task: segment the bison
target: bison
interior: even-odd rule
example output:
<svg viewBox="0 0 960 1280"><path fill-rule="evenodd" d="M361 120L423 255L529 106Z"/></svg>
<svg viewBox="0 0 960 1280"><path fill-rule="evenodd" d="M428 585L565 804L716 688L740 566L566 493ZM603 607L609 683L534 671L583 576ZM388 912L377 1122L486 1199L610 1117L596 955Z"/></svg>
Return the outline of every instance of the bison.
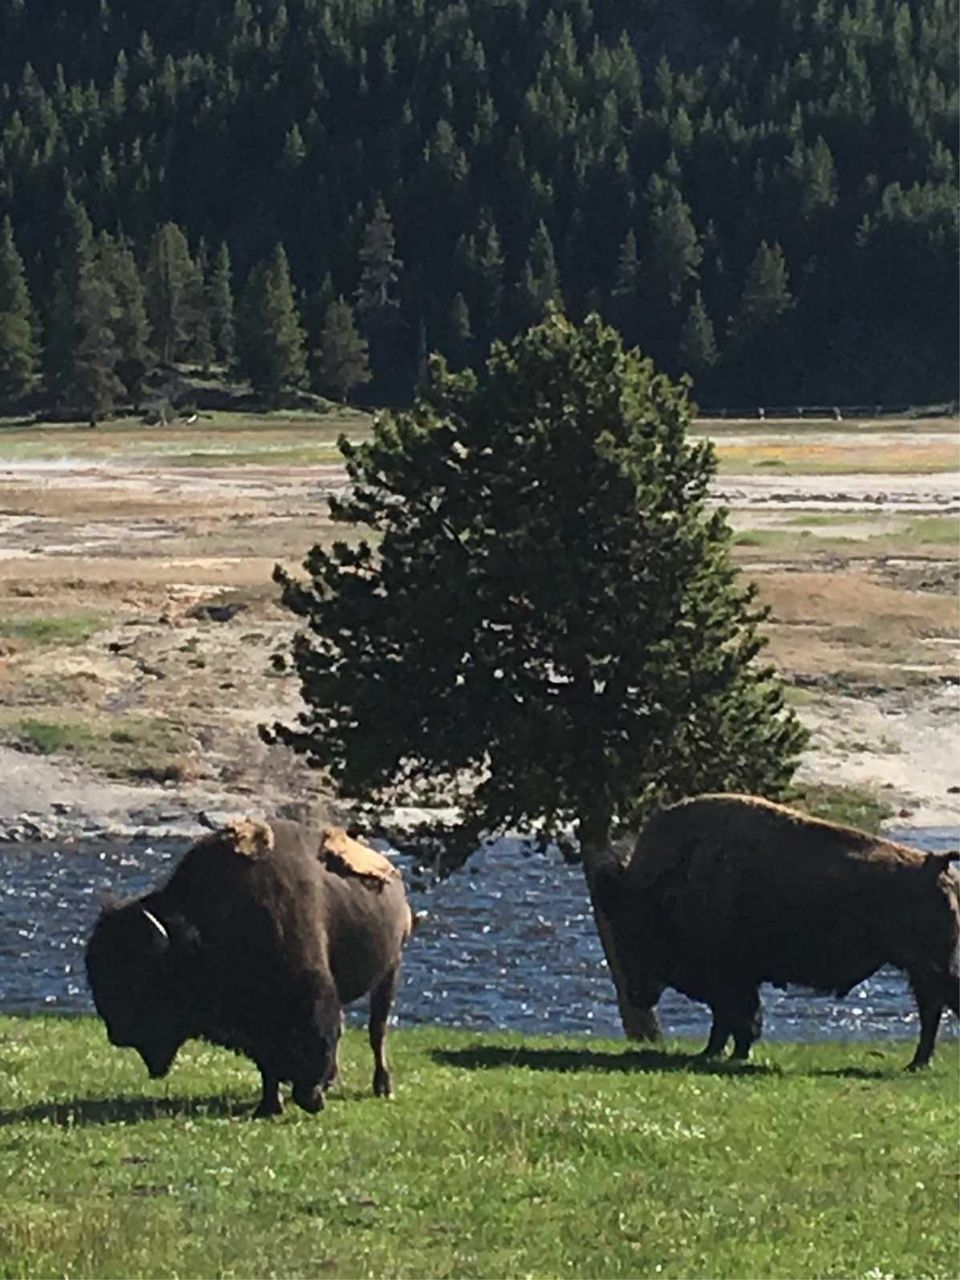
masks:
<svg viewBox="0 0 960 1280"><path fill-rule="evenodd" d="M958 1012L958 881L947 865L958 853L925 853L752 796L710 793L667 807L653 815L641 832L627 864L612 863L598 870L597 898L617 937L619 957L633 998L652 1007L667 986L709 1005L713 1021L704 1055L722 1054L732 1034L735 1058L745 1059L762 1029L759 984L796 985L842 996L887 963L906 972L918 1007L921 1031L911 1070L928 1064L944 1006Z"/></svg>
<svg viewBox="0 0 960 1280"><path fill-rule="evenodd" d="M322 1108L324 1091L335 1079L343 1007L370 991L369 1035L375 1062L373 1093L389 1097L393 1088L385 1053L385 1034L403 947L414 926L401 875L389 860L334 828L318 830L290 822L239 819L200 839L187 851L164 886L134 900L105 904L87 946L86 965L91 992L112 1044L137 1048L152 1078L166 1075L183 1041L199 1037L248 1055L262 1072L262 1093L256 1116L281 1113L280 1081L291 1082L293 1101L312 1113Z"/></svg>

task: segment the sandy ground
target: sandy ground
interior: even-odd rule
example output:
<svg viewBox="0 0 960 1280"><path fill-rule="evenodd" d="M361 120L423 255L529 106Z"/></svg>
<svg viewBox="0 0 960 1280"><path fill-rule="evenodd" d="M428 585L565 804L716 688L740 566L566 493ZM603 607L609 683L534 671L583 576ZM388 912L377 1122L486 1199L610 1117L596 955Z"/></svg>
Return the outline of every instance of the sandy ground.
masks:
<svg viewBox="0 0 960 1280"><path fill-rule="evenodd" d="M322 781L284 751L261 744L256 725L293 717L299 705L295 679L275 668L289 641L292 620L278 607L269 572L277 561L296 568L310 542L334 536L325 512L328 495L344 484L340 468L324 465L187 468L149 461L31 460L5 458L0 437L0 626L66 615L92 618L88 634L66 644L0 634L0 836L191 833L228 811L301 813L325 805ZM769 627L772 656L796 692L797 710L814 735L800 774L806 780L875 786L890 800L896 826L960 824L956 538L930 546L907 541L898 556L859 545L883 532L896 545L904 520L960 513L960 477L954 472L887 474L866 475L721 475L714 490L738 530L786 531L785 546L737 551L772 611ZM98 750L40 756L23 749L22 723L29 718L93 726ZM832 520L829 531L812 524L804 544L794 523L799 513ZM126 735L130 725L142 726L146 740L116 747L118 725ZM149 731L160 724L171 742L148 753ZM219 622L203 610L227 603L236 609ZM142 750L146 764L135 782L130 762ZM903 434L892 432L889 446L903 453Z"/></svg>

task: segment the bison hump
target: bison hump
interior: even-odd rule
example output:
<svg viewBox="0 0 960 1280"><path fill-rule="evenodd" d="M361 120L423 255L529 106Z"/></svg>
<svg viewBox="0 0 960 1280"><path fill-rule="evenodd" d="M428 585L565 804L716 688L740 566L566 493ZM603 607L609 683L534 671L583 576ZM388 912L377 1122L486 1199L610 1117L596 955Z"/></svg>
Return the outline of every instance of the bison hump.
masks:
<svg viewBox="0 0 960 1280"><path fill-rule="evenodd" d="M235 817L226 821L223 826L199 843L229 848L232 852L249 859L258 859L270 853L274 846L274 832L268 824L260 820L248 817Z"/></svg>
<svg viewBox="0 0 960 1280"><path fill-rule="evenodd" d="M393 879L399 878L399 872L389 859L368 846L350 837L342 828L328 827L321 830L320 858L329 871L340 876L359 879L370 887L378 890Z"/></svg>

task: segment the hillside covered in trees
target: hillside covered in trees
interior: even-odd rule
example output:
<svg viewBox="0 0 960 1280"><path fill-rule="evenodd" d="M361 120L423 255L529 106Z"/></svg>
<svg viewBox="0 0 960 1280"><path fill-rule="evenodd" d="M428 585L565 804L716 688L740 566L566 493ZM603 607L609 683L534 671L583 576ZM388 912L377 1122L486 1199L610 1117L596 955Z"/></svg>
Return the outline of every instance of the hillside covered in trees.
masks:
<svg viewBox="0 0 960 1280"><path fill-rule="evenodd" d="M957 332L957 12L946 0L312 0L0 0L0 396L9 403L40 397L96 414L140 397L150 366L185 360L234 364L268 401L299 385L342 396L359 387L373 400L406 398L429 349L441 349L455 366L477 360L492 338L514 334L556 301L576 317L596 308L670 373L692 372L701 403L884 402L953 397Z"/></svg>

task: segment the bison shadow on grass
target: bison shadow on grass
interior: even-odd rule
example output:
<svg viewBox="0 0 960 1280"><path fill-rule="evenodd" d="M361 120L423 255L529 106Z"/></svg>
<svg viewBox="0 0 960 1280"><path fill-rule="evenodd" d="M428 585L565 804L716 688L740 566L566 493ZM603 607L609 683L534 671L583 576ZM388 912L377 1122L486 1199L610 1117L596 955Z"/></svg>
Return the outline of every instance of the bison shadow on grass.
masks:
<svg viewBox="0 0 960 1280"><path fill-rule="evenodd" d="M482 1044L463 1049L433 1050L430 1056L438 1064L469 1070L517 1068L564 1073L594 1071L628 1074L651 1072L683 1072L713 1075L757 1075L780 1074L779 1069L762 1064L736 1064L707 1059L698 1054L674 1053L651 1049L616 1052L587 1049L524 1047L511 1048L503 1046Z"/></svg>
<svg viewBox="0 0 960 1280"><path fill-rule="evenodd" d="M682 1073L721 1076L754 1076L758 1077L790 1075L860 1079L882 1079L891 1076L891 1067L872 1068L853 1066L835 1068L785 1069L773 1064L749 1063L731 1059L725 1061L706 1057L699 1053L669 1052L653 1049L635 1050L629 1049L619 1053L586 1049L515 1048L493 1045L478 1045L465 1049L431 1051L431 1058L439 1064L465 1070L488 1070L515 1067L533 1070L566 1073L594 1071L628 1074L661 1073Z"/></svg>
<svg viewBox="0 0 960 1280"><path fill-rule="evenodd" d="M206 1096L162 1097L75 1098L60 1102L38 1103L11 1110L0 1110L0 1128L27 1123L46 1123L61 1127L79 1127L92 1125L123 1124L166 1118L186 1118L201 1117L222 1118L249 1114L249 1101L223 1095Z"/></svg>

